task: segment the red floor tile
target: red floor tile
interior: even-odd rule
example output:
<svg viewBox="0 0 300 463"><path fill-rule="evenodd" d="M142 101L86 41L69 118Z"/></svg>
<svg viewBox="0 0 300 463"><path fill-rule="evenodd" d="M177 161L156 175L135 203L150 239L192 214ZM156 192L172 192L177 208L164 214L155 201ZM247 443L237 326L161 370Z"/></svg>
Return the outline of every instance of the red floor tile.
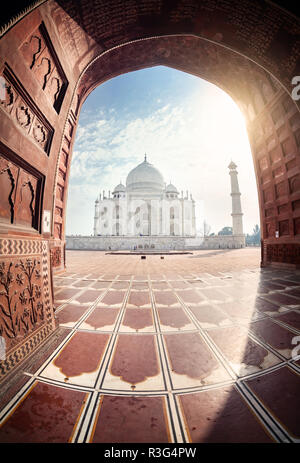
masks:
<svg viewBox="0 0 300 463"><path fill-rule="evenodd" d="M300 301L299 298L294 297L290 296L286 293L274 293L268 295L268 299L275 302L276 303L282 305L300 305Z"/></svg>
<svg viewBox="0 0 300 463"><path fill-rule="evenodd" d="M296 297L300 300L300 288L294 288L290 290L289 290L286 294Z"/></svg>
<svg viewBox="0 0 300 463"><path fill-rule="evenodd" d="M91 285L92 281L93 280L81 280L73 284L74 287L83 288Z"/></svg>
<svg viewBox="0 0 300 463"><path fill-rule="evenodd" d="M246 381L246 383L254 393L267 408L288 431L291 435L299 439L300 437L300 417L299 413L300 407L300 375L287 367L284 367L270 373Z"/></svg>
<svg viewBox="0 0 300 463"><path fill-rule="evenodd" d="M86 290L80 295L74 298L73 300L75 300L80 303L93 303L103 292L104 291L94 290Z"/></svg>
<svg viewBox="0 0 300 463"><path fill-rule="evenodd" d="M140 335L129 335L119 335L110 370L112 375L120 377L122 380L132 384L136 384L144 381L149 377L156 376L160 371L156 348L155 336L146 334Z"/></svg>
<svg viewBox="0 0 300 463"><path fill-rule="evenodd" d="M139 330L143 329L147 327L149 328L153 328L153 324L152 309L145 308L141 311L140 309L136 308L137 309L133 308L130 309L126 309L124 317L122 322L122 326L131 328L135 330Z"/></svg>
<svg viewBox="0 0 300 463"><path fill-rule="evenodd" d="M0 426L0 443L66 443L70 438L77 419L86 398L86 393L37 382L26 397L19 405L13 414Z"/></svg>
<svg viewBox="0 0 300 463"><path fill-rule="evenodd" d="M155 302L157 306L165 306L180 305L180 303L175 294L173 291L154 291L154 296Z"/></svg>
<svg viewBox="0 0 300 463"><path fill-rule="evenodd" d="M92 288L95 289L106 289L110 286L111 282L101 281L97 281L93 283Z"/></svg>
<svg viewBox="0 0 300 463"><path fill-rule="evenodd" d="M146 307L151 305L149 292L147 291L131 291L129 297L127 304L127 306L144 307Z"/></svg>
<svg viewBox="0 0 300 463"><path fill-rule="evenodd" d="M163 281L161 282L152 282L152 289L155 290L166 290L170 289L170 288L167 282L163 282Z"/></svg>
<svg viewBox="0 0 300 463"><path fill-rule="evenodd" d="M198 380L204 384L204 380L208 378L214 374L215 370L221 371L219 380L228 380L229 376L225 369L218 361L198 333L181 333L179 334L164 334L165 341L171 366L171 370L177 374L184 375L194 379Z"/></svg>
<svg viewBox="0 0 300 463"><path fill-rule="evenodd" d="M270 319L264 319L250 324L249 329L259 338L264 342L268 344L284 356L284 357L289 358L291 357L291 350L293 347L292 341L295 336L295 334L283 327L275 323Z"/></svg>
<svg viewBox="0 0 300 463"><path fill-rule="evenodd" d="M215 301L224 301L224 300L226 296L224 293L215 288L204 288L202 289L201 289L200 293L206 297L207 299Z"/></svg>
<svg viewBox="0 0 300 463"><path fill-rule="evenodd" d="M300 312L290 311L275 318L274 319L274 320L278 320L283 322L291 327L295 328L300 331Z"/></svg>
<svg viewBox="0 0 300 463"><path fill-rule="evenodd" d="M279 308L278 307L278 306L266 300L259 297L257 297L253 302L253 309L263 313L266 312L266 313L277 312Z"/></svg>
<svg viewBox="0 0 300 463"><path fill-rule="evenodd" d="M60 352L54 361L54 365L58 367L64 375L68 378L79 375L83 373L90 373L96 371L99 367L105 348L109 338L108 334L77 332Z"/></svg>
<svg viewBox="0 0 300 463"><path fill-rule="evenodd" d="M170 442L170 433L166 419L166 400L162 397L134 397L102 396L102 400L100 406L91 442L96 443L154 443L163 443Z"/></svg>
<svg viewBox="0 0 300 463"><path fill-rule="evenodd" d="M174 290L181 289L189 289L190 287L190 286L187 282L183 281L171 281L170 283L171 285Z"/></svg>
<svg viewBox="0 0 300 463"><path fill-rule="evenodd" d="M63 288L59 293L55 299L58 301L62 301L67 300L79 293L80 289L78 287L77 289L73 288Z"/></svg>
<svg viewBox="0 0 300 463"><path fill-rule="evenodd" d="M171 327L176 328L182 328L186 325L188 325L192 323L190 319L186 315L181 307L171 307L173 308L165 307L158 307L157 312L158 312L159 320L162 325Z"/></svg>
<svg viewBox="0 0 300 463"><path fill-rule="evenodd" d="M206 304L205 305L201 305L194 307L190 307L191 312L195 315L201 326L204 328L212 326L218 326L226 322L230 323L229 317L223 312L214 306Z"/></svg>
<svg viewBox="0 0 300 463"><path fill-rule="evenodd" d="M255 367L257 371L280 362L280 360L275 360L274 356L267 350L251 339L249 337L246 329L236 326L229 326L231 327L220 328L207 331L210 337L231 364L235 365L239 370L239 366L245 365L247 367ZM268 355L271 361L267 361ZM241 377L244 373L240 373Z"/></svg>
<svg viewBox="0 0 300 463"><path fill-rule="evenodd" d="M205 300L201 294L195 290L190 290L182 291L178 290L180 291L176 291L177 295L182 299L184 303L191 304L196 304L201 302Z"/></svg>
<svg viewBox="0 0 300 463"><path fill-rule="evenodd" d="M112 285L111 287L114 289L120 289L118 290L128 289L129 285L129 282L123 281L115 281Z"/></svg>
<svg viewBox="0 0 300 463"><path fill-rule="evenodd" d="M227 313L229 317L230 317L234 320L246 320L244 319L250 320L256 316L256 309L255 302L252 300L248 301L242 300L240 301L234 301L220 304L220 308L223 312Z"/></svg>
<svg viewBox="0 0 300 463"><path fill-rule="evenodd" d="M100 303L101 305L114 306L121 306L122 303L126 293L124 292L126 291L117 291L109 290L106 295L102 298Z"/></svg>
<svg viewBox="0 0 300 463"><path fill-rule="evenodd" d="M133 282L131 288L132 290L137 291L144 291L149 290L149 286L148 282Z"/></svg>
<svg viewBox="0 0 300 463"><path fill-rule="evenodd" d="M274 279L274 284L279 284L285 286L283 287L288 287L299 286L299 282L295 282L283 279Z"/></svg>
<svg viewBox="0 0 300 463"><path fill-rule="evenodd" d="M85 319L85 323L96 329L102 328L106 326L109 326L114 325L120 310L119 308L108 308L106 307L102 308L98 308L98 307L93 310L93 312Z"/></svg>
<svg viewBox="0 0 300 463"><path fill-rule="evenodd" d="M183 395L179 396L180 401L191 442L198 443L265 443L273 441L240 395L234 387L223 387L223 388Z"/></svg>
<svg viewBox="0 0 300 463"><path fill-rule="evenodd" d="M61 324L71 323L75 324L82 316L86 311L87 307L80 306L73 304L68 304L61 310L57 313L58 322Z"/></svg>

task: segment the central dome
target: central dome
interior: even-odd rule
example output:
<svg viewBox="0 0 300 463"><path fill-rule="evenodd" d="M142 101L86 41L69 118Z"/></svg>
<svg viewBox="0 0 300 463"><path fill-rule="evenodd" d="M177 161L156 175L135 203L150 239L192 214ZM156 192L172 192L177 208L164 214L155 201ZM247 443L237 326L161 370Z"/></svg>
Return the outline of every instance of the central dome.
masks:
<svg viewBox="0 0 300 463"><path fill-rule="evenodd" d="M162 191L164 188L164 180L162 175L157 168L147 161L146 154L143 162L130 171L127 177L126 184L127 189L131 191L134 190L151 190Z"/></svg>

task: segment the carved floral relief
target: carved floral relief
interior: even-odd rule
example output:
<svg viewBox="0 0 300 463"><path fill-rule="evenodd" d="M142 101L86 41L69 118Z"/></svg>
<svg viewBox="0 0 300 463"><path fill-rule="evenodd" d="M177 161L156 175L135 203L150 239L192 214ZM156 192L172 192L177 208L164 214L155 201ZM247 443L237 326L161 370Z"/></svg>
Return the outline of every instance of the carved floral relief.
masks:
<svg viewBox="0 0 300 463"><path fill-rule="evenodd" d="M4 261L0 261L0 335L6 339L6 344L8 349L14 346L22 339L32 332L43 322L45 317L42 293L41 263L39 258L30 257L24 259Z"/></svg>

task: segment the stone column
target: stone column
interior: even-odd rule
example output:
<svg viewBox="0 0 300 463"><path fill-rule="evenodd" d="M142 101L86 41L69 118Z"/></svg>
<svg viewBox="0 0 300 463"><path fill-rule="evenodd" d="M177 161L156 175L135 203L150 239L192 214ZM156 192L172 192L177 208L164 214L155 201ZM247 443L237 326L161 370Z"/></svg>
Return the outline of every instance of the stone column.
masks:
<svg viewBox="0 0 300 463"><path fill-rule="evenodd" d="M229 174L231 178L231 186L232 208L232 231L233 235L243 235L243 224L242 217L243 215L241 205L241 194L239 190L238 177L237 178L238 173L236 169L237 167L235 163L231 162L228 167L229 169Z"/></svg>

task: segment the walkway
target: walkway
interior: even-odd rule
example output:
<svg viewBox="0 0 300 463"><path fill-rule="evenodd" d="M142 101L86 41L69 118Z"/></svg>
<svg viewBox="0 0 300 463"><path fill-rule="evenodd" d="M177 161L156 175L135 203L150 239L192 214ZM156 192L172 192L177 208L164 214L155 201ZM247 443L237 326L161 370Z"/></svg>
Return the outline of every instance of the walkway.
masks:
<svg viewBox="0 0 300 463"><path fill-rule="evenodd" d="M273 442L290 442L300 440L300 347L300 291L300 272L259 269L259 249L244 249L228 251L199 251L191 255L169 256L148 256L143 260L138 256L105 255L101 252L67 252L68 272L55 278L55 300L59 329L50 343L24 365L10 384L2 386L0 442Z"/></svg>

